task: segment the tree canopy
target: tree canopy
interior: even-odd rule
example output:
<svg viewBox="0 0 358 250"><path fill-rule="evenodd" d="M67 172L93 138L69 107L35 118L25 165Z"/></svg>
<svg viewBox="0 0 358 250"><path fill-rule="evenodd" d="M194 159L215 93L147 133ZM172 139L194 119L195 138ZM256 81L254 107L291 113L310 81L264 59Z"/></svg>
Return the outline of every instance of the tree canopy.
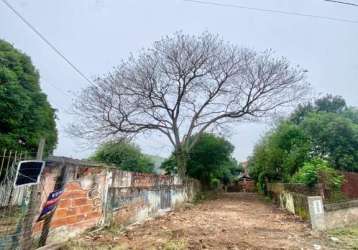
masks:
<svg viewBox="0 0 358 250"><path fill-rule="evenodd" d="M50 105L45 94L41 90L39 83L39 74L33 65L29 57L17 50L10 44L0 39L0 135L0 147L3 148L25 150L29 152L35 152L41 137L46 139L46 152L51 153L54 149L57 143L57 133L55 119L55 111Z"/></svg>
<svg viewBox="0 0 358 250"><path fill-rule="evenodd" d="M238 175L242 170L232 155L234 147L231 143L224 138L208 133L203 133L199 138L197 143L192 147L188 154L187 161L187 170L188 176L198 179L206 187L212 186L224 179L230 179ZM176 160L175 159L176 155L174 152L171 157L162 164L162 168L166 170L167 173L175 173L177 170ZM194 137L189 140L196 138Z"/></svg>
<svg viewBox="0 0 358 250"><path fill-rule="evenodd" d="M152 160L147 156L141 153L140 149L135 145L129 142L123 141L118 142L109 142L105 143L98 148L94 154L90 159L99 162L114 165L118 167L119 169L128 171L137 172L154 173L154 164Z"/></svg>
<svg viewBox="0 0 358 250"><path fill-rule="evenodd" d="M265 178L272 181L276 180L281 181L288 182L292 176L304 166L315 159L320 159L326 162L330 166L337 170L352 171L358 171L358 124L356 119L358 114L357 109L347 107L344 99L340 97L327 96L317 100L313 103L308 103L297 108L288 119L281 120L276 127L266 134L262 140L256 145L253 155L250 160L250 167L251 175L263 185Z"/></svg>
<svg viewBox="0 0 358 250"><path fill-rule="evenodd" d="M85 89L74 105L80 119L72 127L73 134L89 139L112 139L116 137L130 137L147 132L164 134L172 144L176 153L180 175L186 175L186 165L185 155L197 141L192 135L199 136L207 130L218 129L228 123L257 118L269 115L280 107L298 100L306 93L307 85L305 78L305 71L298 66L291 66L287 59L275 57L271 50L260 53L253 50L239 47L224 41L217 36L206 32L197 36L186 35L180 32L171 36L167 36L154 43L153 47L142 51L136 56L132 56L125 60L112 72L96 80L95 85Z"/></svg>

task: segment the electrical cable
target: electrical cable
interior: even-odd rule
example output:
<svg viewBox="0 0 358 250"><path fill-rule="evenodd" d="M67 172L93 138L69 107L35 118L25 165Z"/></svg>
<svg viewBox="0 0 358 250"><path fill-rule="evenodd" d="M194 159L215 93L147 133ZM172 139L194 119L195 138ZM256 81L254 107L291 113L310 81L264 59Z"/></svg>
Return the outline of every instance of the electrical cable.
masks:
<svg viewBox="0 0 358 250"><path fill-rule="evenodd" d="M17 11L9 2L5 0L1 0L16 16L20 18L23 23L24 23L37 35L57 54L58 55L69 65L73 68L75 72L76 72L86 81L91 85L96 86L85 74L81 72L81 70L70 61L60 50L56 48L56 46L49 41L44 35Z"/></svg>
<svg viewBox="0 0 358 250"><path fill-rule="evenodd" d="M253 7L246 6L242 5L232 4L221 3L212 1L192 0L182 0L185 2L190 2L205 5L209 5L223 7L228 7L240 9L270 13L277 14L285 15L298 16L319 19L332 21L349 23L358 24L358 20L345 19L326 16L321 16L317 15L307 14L296 12L283 11L274 9L268 9Z"/></svg>

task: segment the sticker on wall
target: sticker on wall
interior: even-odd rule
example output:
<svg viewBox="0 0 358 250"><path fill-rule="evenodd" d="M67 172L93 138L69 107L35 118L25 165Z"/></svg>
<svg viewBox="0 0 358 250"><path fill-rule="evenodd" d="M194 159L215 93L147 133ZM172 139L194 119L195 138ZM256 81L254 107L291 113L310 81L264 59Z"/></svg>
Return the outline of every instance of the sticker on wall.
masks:
<svg viewBox="0 0 358 250"><path fill-rule="evenodd" d="M60 190L55 191L51 193L50 193L46 202L37 221L39 221L43 220L50 215L55 211L61 196L63 194L64 190L62 189Z"/></svg>
<svg viewBox="0 0 358 250"><path fill-rule="evenodd" d="M42 172L45 165L45 161L32 160L30 161L20 161L17 168L15 181L14 186L16 187L28 185L34 185L39 183L40 177Z"/></svg>

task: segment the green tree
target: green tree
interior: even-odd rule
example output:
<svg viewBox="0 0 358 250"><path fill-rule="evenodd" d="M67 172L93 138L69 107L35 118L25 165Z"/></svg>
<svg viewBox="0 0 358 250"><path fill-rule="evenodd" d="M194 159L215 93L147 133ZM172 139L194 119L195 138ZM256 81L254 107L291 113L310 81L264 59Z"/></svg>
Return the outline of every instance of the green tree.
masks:
<svg viewBox="0 0 358 250"><path fill-rule="evenodd" d="M200 180L204 187L211 187L216 185L216 183L221 181L225 178L230 179L240 171L240 167L236 161L232 156L234 150L234 146L224 138L208 133L204 133L199 137L197 142L189 152L187 158L187 175ZM171 157L162 164L162 168L166 170L169 173L176 173L177 169L176 165L175 154L173 153ZM195 135L190 140L196 139Z"/></svg>
<svg viewBox="0 0 358 250"><path fill-rule="evenodd" d="M324 113L321 112L317 113L313 113L308 115L302 123L301 126L304 132L312 143L311 151L312 155L318 157L328 160L331 165L336 169L348 171L358 171L358 124L353 123L353 121L340 115L333 113Z"/></svg>
<svg viewBox="0 0 358 250"><path fill-rule="evenodd" d="M112 164L121 169L127 171L137 172L154 173L154 164L152 160L147 156L141 153L140 149L135 145L129 142L122 141L120 142L108 142L101 145L90 159L99 162L108 164Z"/></svg>
<svg viewBox="0 0 358 250"><path fill-rule="evenodd" d="M288 181L293 174L298 170L309 157L310 147L310 143L303 130L297 125L286 121L282 121L259 142L254 149L254 153L249 162L250 175L258 181L261 189L264 189L264 185L266 177L270 181Z"/></svg>
<svg viewBox="0 0 358 250"><path fill-rule="evenodd" d="M316 184L321 183L329 190L336 191L340 190L344 180L344 177L336 170L331 167L328 162L318 158L317 158L305 163L303 167L291 178L291 183L300 183L312 187Z"/></svg>
<svg viewBox="0 0 358 250"><path fill-rule="evenodd" d="M315 106L316 112L321 112L336 113L340 113L344 112L347 108L346 101L340 96L327 95L324 97L320 98L315 101Z"/></svg>
<svg viewBox="0 0 358 250"><path fill-rule="evenodd" d="M348 111L352 111L352 110L348 108L345 100L340 96L327 95L323 97L315 100L314 103L309 102L305 104L300 104L296 109L291 115L289 120L297 124L301 123L308 114L311 113L324 112L340 114L347 113L347 115L351 114L352 115L353 114Z"/></svg>
<svg viewBox="0 0 358 250"><path fill-rule="evenodd" d="M317 158L326 160L334 169L349 171L358 171L358 125L357 121L358 113L356 108L348 108L345 101L340 97L334 97L329 95L310 103L299 106L288 119L280 121L277 126L268 133L265 136L255 147L254 153L249 162L251 175L257 180L261 188L264 189L265 179L272 181L289 181L291 176L301 169L305 164Z"/></svg>
<svg viewBox="0 0 358 250"><path fill-rule="evenodd" d="M358 124L358 108L354 107L350 107L348 108L344 111L342 115L346 118L347 118L353 122L353 123Z"/></svg>
<svg viewBox="0 0 358 250"><path fill-rule="evenodd" d="M47 154L52 153L57 143L57 133L55 119L55 111L50 105L45 94L41 90L39 83L39 74L33 65L29 57L17 50L10 44L0 39L0 135L0 148L22 149L31 152L36 151L38 143L41 137L46 138L46 147L45 149Z"/></svg>

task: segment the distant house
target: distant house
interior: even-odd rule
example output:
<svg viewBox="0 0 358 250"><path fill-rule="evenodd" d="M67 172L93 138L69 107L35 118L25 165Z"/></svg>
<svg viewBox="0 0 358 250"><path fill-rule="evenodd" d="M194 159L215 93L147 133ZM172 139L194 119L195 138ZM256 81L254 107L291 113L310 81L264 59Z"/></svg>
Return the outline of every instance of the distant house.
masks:
<svg viewBox="0 0 358 250"><path fill-rule="evenodd" d="M248 161L245 161L241 162L241 164L242 168L243 166L243 171L239 176L239 180L244 179L248 180L252 180L252 179L249 174L248 165Z"/></svg>
<svg viewBox="0 0 358 250"><path fill-rule="evenodd" d="M248 161L243 161L245 162L241 162L242 168L243 166L243 171L238 177L238 178L228 189L229 192L253 192L256 190L256 186L254 180L250 177L248 167Z"/></svg>

